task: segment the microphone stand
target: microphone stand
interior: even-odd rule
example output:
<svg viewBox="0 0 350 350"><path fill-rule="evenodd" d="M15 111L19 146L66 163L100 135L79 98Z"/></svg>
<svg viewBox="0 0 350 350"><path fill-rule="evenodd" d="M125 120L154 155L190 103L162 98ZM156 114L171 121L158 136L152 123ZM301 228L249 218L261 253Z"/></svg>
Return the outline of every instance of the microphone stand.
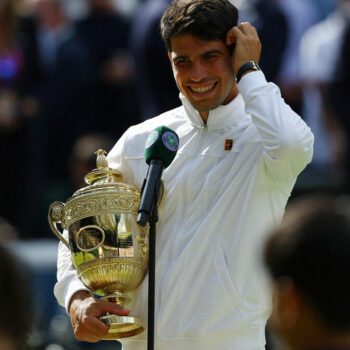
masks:
<svg viewBox="0 0 350 350"><path fill-rule="evenodd" d="M155 311L155 269L156 247L156 224L158 220L158 212L157 208L162 184L160 179L161 175L155 178L150 176L151 181L149 184L145 178L141 191L141 198L146 188L151 188L149 196L141 200L137 219L137 223L142 226L146 226L147 220L149 223L149 265L148 272L149 276L148 289L148 318L147 341L147 350L154 350L154 333L155 325L154 327ZM160 161L156 161L156 166L162 165ZM148 171L154 170L154 167L150 167ZM162 166L160 169L162 174Z"/></svg>
<svg viewBox="0 0 350 350"><path fill-rule="evenodd" d="M154 334L155 328L154 324L155 314L155 278L156 238L156 224L158 220L158 212L157 207L161 183L159 179L155 190L153 203L152 210L148 218L149 226L149 270L148 293L148 313L147 346L147 350L154 350Z"/></svg>
<svg viewBox="0 0 350 350"><path fill-rule="evenodd" d="M148 317L147 350L154 350L154 334L155 326L154 328L155 305L155 267L156 245L156 223L158 220L157 206L155 204L151 214L149 217L149 223L150 227L149 232L149 270L148 293Z"/></svg>

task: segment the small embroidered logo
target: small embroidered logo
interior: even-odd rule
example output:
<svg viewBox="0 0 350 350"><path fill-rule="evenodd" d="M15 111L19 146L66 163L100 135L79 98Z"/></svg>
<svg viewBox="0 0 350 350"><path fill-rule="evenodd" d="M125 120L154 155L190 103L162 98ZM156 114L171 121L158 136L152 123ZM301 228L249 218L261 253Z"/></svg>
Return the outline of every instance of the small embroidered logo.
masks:
<svg viewBox="0 0 350 350"><path fill-rule="evenodd" d="M225 142L224 147L225 151L231 151L233 146L233 140L231 139L226 139Z"/></svg>

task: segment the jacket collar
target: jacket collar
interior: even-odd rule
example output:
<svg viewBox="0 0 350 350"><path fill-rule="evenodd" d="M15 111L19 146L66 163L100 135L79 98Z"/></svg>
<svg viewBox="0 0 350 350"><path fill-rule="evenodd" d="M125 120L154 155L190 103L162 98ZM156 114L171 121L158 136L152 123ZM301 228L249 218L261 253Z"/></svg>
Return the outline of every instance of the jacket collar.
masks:
<svg viewBox="0 0 350 350"><path fill-rule="evenodd" d="M196 127L201 128L208 127L209 130L222 129L229 127L237 123L247 116L246 115L244 108L245 107L243 99L240 94L235 98L227 105L222 105L213 110L210 110L206 126L202 119L197 110L193 107L189 101L184 95L180 93L180 98L184 107L186 116L191 124Z"/></svg>

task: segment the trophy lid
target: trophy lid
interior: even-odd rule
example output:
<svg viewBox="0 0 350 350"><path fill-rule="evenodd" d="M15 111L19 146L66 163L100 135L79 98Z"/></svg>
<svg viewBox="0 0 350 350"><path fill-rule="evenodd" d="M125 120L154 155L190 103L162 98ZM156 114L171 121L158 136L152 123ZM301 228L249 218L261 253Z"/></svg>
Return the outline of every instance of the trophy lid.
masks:
<svg viewBox="0 0 350 350"><path fill-rule="evenodd" d="M116 182L122 181L122 173L117 170L109 168L107 157L106 158L107 153L104 149L100 149L95 152L97 156L96 161L96 169L94 169L86 175L85 174L84 180L88 185L97 184Z"/></svg>

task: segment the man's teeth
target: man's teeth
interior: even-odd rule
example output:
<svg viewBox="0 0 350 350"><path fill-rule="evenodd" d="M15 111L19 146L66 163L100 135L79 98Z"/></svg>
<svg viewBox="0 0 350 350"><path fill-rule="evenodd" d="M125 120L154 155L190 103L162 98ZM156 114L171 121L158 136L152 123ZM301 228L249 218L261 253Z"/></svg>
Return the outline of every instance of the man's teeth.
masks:
<svg viewBox="0 0 350 350"><path fill-rule="evenodd" d="M203 93L208 91L212 89L213 89L213 88L215 84L212 84L212 85L205 87L197 87L199 88L191 87L191 88L194 92L199 93Z"/></svg>

